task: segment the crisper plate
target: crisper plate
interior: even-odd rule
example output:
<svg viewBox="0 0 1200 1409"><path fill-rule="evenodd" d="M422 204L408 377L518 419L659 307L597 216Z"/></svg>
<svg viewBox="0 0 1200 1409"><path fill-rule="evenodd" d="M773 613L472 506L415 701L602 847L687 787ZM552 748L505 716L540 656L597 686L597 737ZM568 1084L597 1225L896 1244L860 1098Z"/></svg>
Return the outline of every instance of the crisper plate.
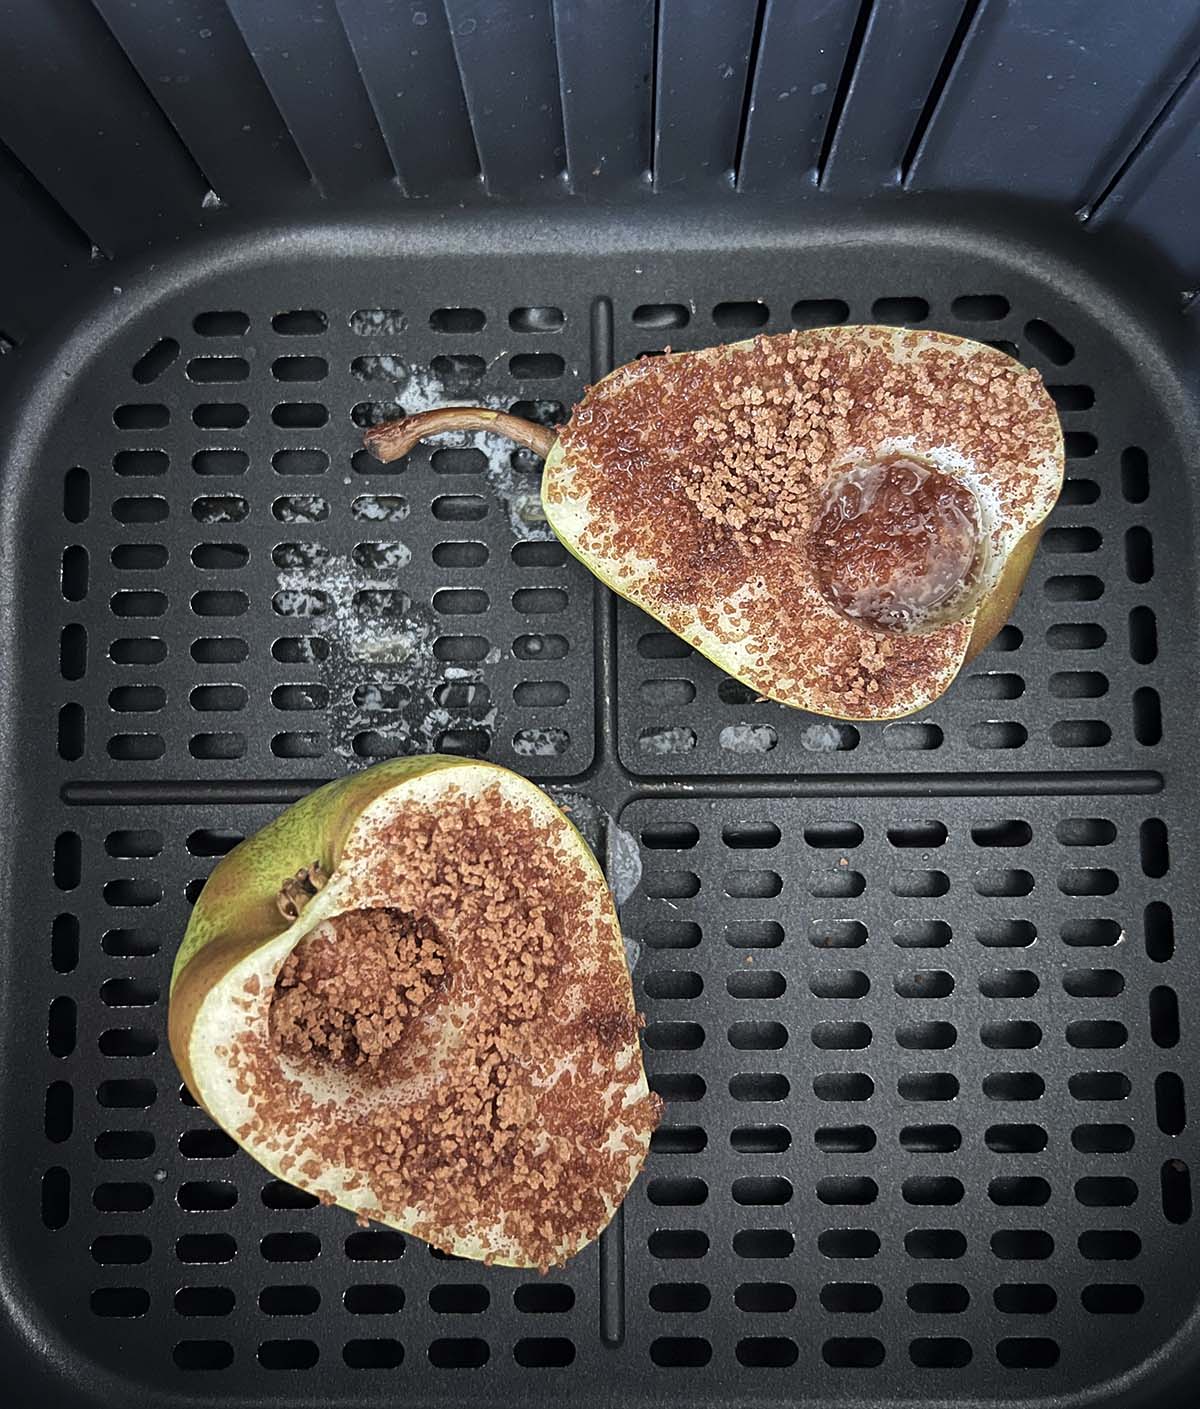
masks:
<svg viewBox="0 0 1200 1409"><path fill-rule="evenodd" d="M1057 248L944 223L738 226L717 214L604 227L508 215L250 234L120 276L112 292L46 351L12 402L1 555L15 597L6 789L0 1268L24 1402L153 1404L688 1403L1134 1402L1194 1364L1200 1257L1187 1077L1197 1064L1196 841L1193 435L1173 329ZM603 1242L544 1279L436 1255L269 1180L182 1092L164 1038L172 951L214 859L315 784L382 757L436 749L481 755L553 785L614 865L631 943L651 1081L669 1102L647 1169ZM597 375L637 354L849 319L936 327L998 343L1042 370L1064 417L1069 479L1013 621L935 707L893 725L840 725L762 703L601 587L551 539L537 509L537 462L474 434L381 467L357 449L363 423L460 393L553 422Z"/></svg>

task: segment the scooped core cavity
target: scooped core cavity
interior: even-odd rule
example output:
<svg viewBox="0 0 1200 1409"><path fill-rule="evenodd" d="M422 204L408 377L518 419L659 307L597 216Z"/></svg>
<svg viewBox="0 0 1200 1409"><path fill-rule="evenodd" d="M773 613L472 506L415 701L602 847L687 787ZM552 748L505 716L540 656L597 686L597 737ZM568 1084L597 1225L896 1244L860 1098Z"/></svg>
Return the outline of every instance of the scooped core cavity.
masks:
<svg viewBox="0 0 1200 1409"><path fill-rule="evenodd" d="M841 615L885 633L928 630L964 616L971 605L971 589L980 577L983 535L980 505L971 488L960 479L908 456L895 456L876 462L854 464L829 482L811 532L810 550L819 588Z"/></svg>

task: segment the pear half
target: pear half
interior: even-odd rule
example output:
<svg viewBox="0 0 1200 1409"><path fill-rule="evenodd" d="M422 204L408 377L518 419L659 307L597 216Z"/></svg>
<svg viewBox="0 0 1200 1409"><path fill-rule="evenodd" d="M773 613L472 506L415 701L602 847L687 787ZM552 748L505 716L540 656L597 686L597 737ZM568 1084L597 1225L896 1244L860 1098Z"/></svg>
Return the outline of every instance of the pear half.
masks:
<svg viewBox="0 0 1200 1409"><path fill-rule="evenodd" d="M879 326L843 326L777 335L697 351L662 355L621 367L590 388L560 432L480 408L447 407L376 427L364 439L379 459L395 459L424 436L466 427L510 436L545 457L541 494L547 519L559 538L594 574L763 697L839 719L886 720L909 714L935 701L1008 620L1063 481L1063 440L1056 409L1038 374L992 346L945 334ZM840 612L819 579L811 543L823 496L845 471L902 456L967 487L978 509L978 558L954 610L917 630L885 630Z"/></svg>
<svg viewBox="0 0 1200 1409"><path fill-rule="evenodd" d="M495 765L435 756L386 762L314 791L218 863L198 900L173 968L169 1017L170 1048L190 1090L208 1114L266 1169L321 1199L424 1239L449 1253L506 1265L546 1268L576 1253L607 1225L645 1159L662 1104L647 1088L628 968L612 897L587 843L550 799L529 781ZM333 1049L305 1043L329 1034L325 979L341 983L356 967L360 1012L347 1030L344 994ZM379 953L394 960L405 944L368 952L359 937L392 925L410 934L406 975L393 994ZM310 999L309 1029L285 1028L280 1016L296 998Z"/></svg>

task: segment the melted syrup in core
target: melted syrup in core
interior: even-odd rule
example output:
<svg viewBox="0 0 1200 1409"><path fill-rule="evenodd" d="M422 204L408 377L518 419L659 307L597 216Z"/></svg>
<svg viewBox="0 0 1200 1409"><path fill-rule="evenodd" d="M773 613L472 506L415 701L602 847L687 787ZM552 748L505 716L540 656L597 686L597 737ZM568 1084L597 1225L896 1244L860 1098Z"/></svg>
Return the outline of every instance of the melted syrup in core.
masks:
<svg viewBox="0 0 1200 1409"><path fill-rule="evenodd" d="M833 606L846 617L884 631L913 631L954 619L953 606L963 601L978 571L982 533L979 506L974 494L961 480L913 459L897 455L876 463L858 464L830 481L822 508L813 526L810 549L820 588Z"/></svg>

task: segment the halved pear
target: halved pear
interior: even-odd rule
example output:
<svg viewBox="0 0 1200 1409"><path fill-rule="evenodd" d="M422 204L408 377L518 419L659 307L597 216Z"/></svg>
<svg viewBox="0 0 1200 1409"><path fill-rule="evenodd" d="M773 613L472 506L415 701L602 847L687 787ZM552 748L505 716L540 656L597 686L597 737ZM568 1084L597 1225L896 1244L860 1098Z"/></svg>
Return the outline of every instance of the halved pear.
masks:
<svg viewBox="0 0 1200 1409"><path fill-rule="evenodd" d="M385 762L314 791L218 863L198 900L173 968L169 1018L170 1045L188 1087L208 1114L270 1172L365 1219L376 1219L462 1257L543 1269L576 1253L605 1228L643 1163L662 1102L647 1089L629 974L612 897L587 843L539 788L499 766L440 756ZM314 982L310 997L323 1023L325 993L312 975L354 972L369 985L383 969L365 964L358 934L394 924L421 933L414 970L394 994L383 984L364 991L362 1020L337 1047L305 1050L280 1040L279 1004L298 995L278 982Z"/></svg>
<svg viewBox="0 0 1200 1409"><path fill-rule="evenodd" d="M364 440L385 461L403 455L422 437L453 429L483 429L509 436L545 457L541 494L547 519L564 545L601 579L760 695L841 720L886 720L910 713L935 701L1008 620L1063 481L1063 440L1056 409L1038 374L994 347L946 334L879 326L844 326L797 332L642 360L618 369L591 387L559 433L478 407L434 410L375 428ZM913 630L886 630L843 614L821 584L811 547L814 524L831 485L848 471L902 457L967 487L978 509L979 555L950 611Z"/></svg>

